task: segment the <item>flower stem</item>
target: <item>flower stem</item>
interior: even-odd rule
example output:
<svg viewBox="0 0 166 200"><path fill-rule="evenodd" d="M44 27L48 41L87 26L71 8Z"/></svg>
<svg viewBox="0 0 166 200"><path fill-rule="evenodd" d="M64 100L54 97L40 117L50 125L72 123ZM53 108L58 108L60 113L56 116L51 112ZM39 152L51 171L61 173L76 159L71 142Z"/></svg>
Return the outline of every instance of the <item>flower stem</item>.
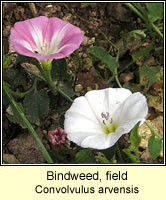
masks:
<svg viewBox="0 0 166 200"><path fill-rule="evenodd" d="M119 87L122 88L122 86L119 81L118 76L117 74L115 77L115 79Z"/></svg>
<svg viewBox="0 0 166 200"><path fill-rule="evenodd" d="M158 138L162 138L153 128L146 120L145 124L147 125L150 130L153 136L154 135L158 137Z"/></svg>
<svg viewBox="0 0 166 200"><path fill-rule="evenodd" d="M19 93L21 92L15 92L9 88L8 89L8 90L10 93L11 94L15 97L18 98L22 98L29 93L34 90L34 89L36 85L37 80L35 78L33 86L28 90L25 92ZM4 81L3 84L6 84Z"/></svg>
<svg viewBox="0 0 166 200"><path fill-rule="evenodd" d="M119 145L120 144L116 143L116 150L120 163L124 163L124 161L121 154L120 150Z"/></svg>
<svg viewBox="0 0 166 200"><path fill-rule="evenodd" d="M45 78L39 74L34 72L33 71L26 68L24 68L25 71L31 74L37 78L42 80L45 81Z"/></svg>
<svg viewBox="0 0 166 200"><path fill-rule="evenodd" d="M73 100L65 93L59 88L58 87L58 92L68 100L73 103Z"/></svg>
<svg viewBox="0 0 166 200"><path fill-rule="evenodd" d="M50 89L54 96L58 95L57 94L57 88L53 81L52 80L51 74L51 70L48 70L46 71L47 75L47 83Z"/></svg>
<svg viewBox="0 0 166 200"><path fill-rule="evenodd" d="M79 69L82 65L82 60L77 50L76 49L74 53L78 60L79 64Z"/></svg>
<svg viewBox="0 0 166 200"><path fill-rule="evenodd" d="M122 88L122 86L119 81L118 76L117 68L115 68L115 79L119 87ZM116 57L116 62L118 63L120 52L121 49L119 47Z"/></svg>
<svg viewBox="0 0 166 200"><path fill-rule="evenodd" d="M35 131L33 127L28 120L20 107L14 99L12 95L11 95L8 87L7 87L4 83L3 88L11 104L20 117L23 121L27 127L28 129L32 134L37 143L41 150L44 157L48 163L53 163L53 161L46 149L42 142L38 136L38 135Z"/></svg>
<svg viewBox="0 0 166 200"><path fill-rule="evenodd" d="M48 85L53 95L56 96L58 92L68 100L71 102L73 102L73 100L63 91L55 85L53 81L51 76L52 64L51 62L48 62L50 66L48 68L48 63L47 66L45 62L42 62L42 66L43 65L45 65L45 67L43 66L43 69L42 67L38 68L43 76L45 80L45 81Z"/></svg>
<svg viewBox="0 0 166 200"><path fill-rule="evenodd" d="M131 10L137 14L141 19L145 20L144 16L130 3L124 3L124 5L128 6Z"/></svg>
<svg viewBox="0 0 166 200"><path fill-rule="evenodd" d="M143 14L130 3L124 3L124 5L128 6L131 10L137 14L140 18L146 22L148 20L143 16L145 15L141 15ZM152 23L150 23L151 27L159 34L159 36L163 38L163 35L160 31L157 26L156 26Z"/></svg>

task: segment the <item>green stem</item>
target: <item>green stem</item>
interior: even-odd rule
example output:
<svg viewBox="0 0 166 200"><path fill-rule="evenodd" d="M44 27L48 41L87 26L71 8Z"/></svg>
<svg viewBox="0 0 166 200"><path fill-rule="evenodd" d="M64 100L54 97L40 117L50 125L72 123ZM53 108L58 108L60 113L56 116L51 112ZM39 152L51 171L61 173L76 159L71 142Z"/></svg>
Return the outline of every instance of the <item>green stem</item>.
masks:
<svg viewBox="0 0 166 200"><path fill-rule="evenodd" d="M155 26L152 22L151 24L152 26L155 31L163 38L163 35L160 31L157 26Z"/></svg>
<svg viewBox="0 0 166 200"><path fill-rule="evenodd" d="M122 86L119 81L118 76L117 67L115 70L115 79L119 87L122 88ZM120 53L120 49L119 47L116 57L115 61L116 59L116 62L118 62Z"/></svg>
<svg viewBox="0 0 166 200"><path fill-rule="evenodd" d="M26 68L24 68L25 71L31 74L37 78L42 79L40 80L46 81L44 77L39 74L36 73L31 70L30 70Z"/></svg>
<svg viewBox="0 0 166 200"><path fill-rule="evenodd" d="M57 95L57 91L58 92L68 100L71 102L73 102L73 100L65 93L59 88L55 85L53 81L51 76L51 72L52 66L51 67L47 67L48 65L47 66L45 62L42 63L46 66L44 67L43 65L43 69L41 66L39 69L43 76L44 76L45 80L45 81L48 85L53 95L55 96ZM51 63L50 64L51 66Z"/></svg>
<svg viewBox="0 0 166 200"><path fill-rule="evenodd" d="M14 97L19 98L23 98L26 94L30 93L33 89L34 88L30 88L28 91L20 93L19 92L15 92L9 88L8 89L8 90Z"/></svg>
<svg viewBox="0 0 166 200"><path fill-rule="evenodd" d="M76 49L74 53L77 58L79 62L79 69L82 65L82 60L77 50Z"/></svg>
<svg viewBox="0 0 166 200"><path fill-rule="evenodd" d="M49 81L47 79L47 74L45 70L43 69L44 68L39 65L36 65L38 69L44 78L45 82Z"/></svg>
<svg viewBox="0 0 166 200"><path fill-rule="evenodd" d="M10 102L17 112L22 120L23 120L28 129L32 134L37 143L41 150L44 157L48 163L53 163L53 161L46 149L45 147L38 136L38 135L35 131L33 127L28 120L25 115L22 111L20 107L14 99L10 93L10 92L7 86L4 83L3 88Z"/></svg>
<svg viewBox="0 0 166 200"><path fill-rule="evenodd" d="M115 79L119 87L122 88L122 86L119 81L118 76L117 74L115 77Z"/></svg>
<svg viewBox="0 0 166 200"><path fill-rule="evenodd" d="M139 17L145 21L145 19L143 15L130 3L124 3L124 5L128 6L132 11L136 13Z"/></svg>
<svg viewBox="0 0 166 200"><path fill-rule="evenodd" d="M138 146L135 150L135 153L137 161L140 162L138 150Z"/></svg>
<svg viewBox="0 0 166 200"><path fill-rule="evenodd" d="M131 62L126 65L121 69L117 72L120 73L121 73L128 68L133 64L136 62L133 60Z"/></svg>
<svg viewBox="0 0 166 200"><path fill-rule="evenodd" d="M52 66L52 58L51 60L45 61L43 59L42 64L42 68L41 66L38 68L45 79L47 81L45 81L48 85L53 95L56 96L57 94L57 88L53 81L52 80L51 74Z"/></svg>
<svg viewBox="0 0 166 200"><path fill-rule="evenodd" d="M152 134L153 135L157 136L159 138L163 138L157 133L156 132L150 124L146 121L145 123L148 127L150 130Z"/></svg>
<svg viewBox="0 0 166 200"><path fill-rule="evenodd" d="M8 90L10 93L11 94L15 97L18 98L22 98L26 95L32 91L33 91L34 87L35 89L36 81L37 81L35 78L33 86L28 90L25 92L19 93L21 92L15 92L9 88L8 89ZM5 85L5 82L4 83Z"/></svg>
<svg viewBox="0 0 166 200"><path fill-rule="evenodd" d="M121 154L120 150L119 145L120 144L116 143L116 150L120 163L124 163L124 161Z"/></svg>
<svg viewBox="0 0 166 200"><path fill-rule="evenodd" d="M52 80L51 74L51 70L48 70L46 71L47 75L47 83L50 89L54 96L58 95L57 94L57 88L53 81Z"/></svg>
<svg viewBox="0 0 166 200"><path fill-rule="evenodd" d="M137 14L141 19L145 21L146 24L147 20L144 16L145 15L142 15L140 11L134 7L131 3L124 3L124 5L128 6L131 10ZM152 23L150 23L151 27L159 34L159 36L163 38L163 35L158 28L159 27L157 27Z"/></svg>
<svg viewBox="0 0 166 200"><path fill-rule="evenodd" d="M72 103L73 103L73 100L65 93L59 88L58 87L58 92L68 100Z"/></svg>

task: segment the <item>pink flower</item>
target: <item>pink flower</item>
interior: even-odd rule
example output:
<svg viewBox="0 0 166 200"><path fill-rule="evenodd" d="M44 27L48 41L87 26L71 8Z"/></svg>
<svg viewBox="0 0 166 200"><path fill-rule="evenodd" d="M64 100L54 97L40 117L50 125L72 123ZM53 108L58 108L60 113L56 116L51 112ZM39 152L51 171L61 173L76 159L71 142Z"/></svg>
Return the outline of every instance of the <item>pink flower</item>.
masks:
<svg viewBox="0 0 166 200"><path fill-rule="evenodd" d="M53 131L49 131L48 134L50 142L57 147L59 147L63 144L65 143L66 139L66 134L63 129L59 128L54 129Z"/></svg>
<svg viewBox="0 0 166 200"><path fill-rule="evenodd" d="M42 16L15 23L14 28L11 29L10 39L15 50L20 54L27 55L25 56L33 57L39 60L58 59L64 58L69 55L80 46L84 38L84 37L79 28L67 22L55 17L49 18Z"/></svg>

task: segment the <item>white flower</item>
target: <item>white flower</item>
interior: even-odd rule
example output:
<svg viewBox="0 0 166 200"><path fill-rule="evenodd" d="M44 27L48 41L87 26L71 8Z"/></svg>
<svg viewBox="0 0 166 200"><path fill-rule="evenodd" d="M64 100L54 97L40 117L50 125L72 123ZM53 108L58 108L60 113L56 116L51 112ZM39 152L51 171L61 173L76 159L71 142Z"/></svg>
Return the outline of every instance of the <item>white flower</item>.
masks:
<svg viewBox="0 0 166 200"><path fill-rule="evenodd" d="M148 110L146 98L142 94L138 92L132 94L129 89L117 88L108 88L106 89L98 90L94 90L86 93L86 95L79 97L75 99L72 105L65 115L64 129L67 135L67 138L78 145L84 148L105 149L113 146L122 135L131 131L134 126L141 120L141 124L144 123Z"/></svg>

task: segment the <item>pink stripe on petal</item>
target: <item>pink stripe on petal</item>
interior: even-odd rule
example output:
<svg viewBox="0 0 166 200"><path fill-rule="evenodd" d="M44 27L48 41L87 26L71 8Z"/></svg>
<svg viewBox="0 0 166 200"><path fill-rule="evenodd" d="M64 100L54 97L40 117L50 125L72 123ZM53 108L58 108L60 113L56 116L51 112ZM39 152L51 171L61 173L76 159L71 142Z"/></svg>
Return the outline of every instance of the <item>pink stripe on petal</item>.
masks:
<svg viewBox="0 0 166 200"><path fill-rule="evenodd" d="M78 48L78 46L74 44L68 44L64 46L63 46L59 52L58 53L59 55L63 55L63 57L65 57L69 55L73 52Z"/></svg>
<svg viewBox="0 0 166 200"><path fill-rule="evenodd" d="M50 52L52 53L56 53L58 49L59 44L60 44L64 37L67 29L68 29L69 23L67 23L62 27L61 31L60 29L58 33L57 31L52 38L50 45Z"/></svg>
<svg viewBox="0 0 166 200"><path fill-rule="evenodd" d="M54 17L53 18L49 18L47 27L47 31L44 36L47 42L50 43L51 43L52 40L55 34L56 36L61 30L61 29L68 23L58 18Z"/></svg>
<svg viewBox="0 0 166 200"><path fill-rule="evenodd" d="M17 39L18 40L25 40L32 48L33 49L37 48L36 47L36 44L31 35L29 31L24 29L26 29L26 27L22 22L19 22L15 24L14 28L11 29L11 32L10 39L13 43L13 40Z"/></svg>
<svg viewBox="0 0 166 200"><path fill-rule="evenodd" d="M34 53L33 52L29 50L20 43L21 42L14 41L13 44L15 50L19 53L23 55L30 56L31 57L35 57L32 55L36 54Z"/></svg>
<svg viewBox="0 0 166 200"><path fill-rule="evenodd" d="M68 55L72 53L75 49L79 48L84 36L79 28L67 22L60 19L54 17L52 18L48 18L44 16L34 18L21 22L17 22L11 30L10 39L16 51L21 54L34 57L39 60L58 59L63 58ZM37 51L37 53L33 52Z"/></svg>
<svg viewBox="0 0 166 200"><path fill-rule="evenodd" d="M39 17L33 18L29 20L30 29L32 36L36 43L38 48L41 48L43 44L47 30L48 23L49 19L47 17L41 16Z"/></svg>
<svg viewBox="0 0 166 200"><path fill-rule="evenodd" d="M59 45L58 49L59 47L60 49L63 45L70 44L75 44L79 46L82 42L84 38L83 33L82 35L81 31L78 27L72 26L74 25L69 24L68 29L65 30L66 32L65 31L63 39Z"/></svg>

